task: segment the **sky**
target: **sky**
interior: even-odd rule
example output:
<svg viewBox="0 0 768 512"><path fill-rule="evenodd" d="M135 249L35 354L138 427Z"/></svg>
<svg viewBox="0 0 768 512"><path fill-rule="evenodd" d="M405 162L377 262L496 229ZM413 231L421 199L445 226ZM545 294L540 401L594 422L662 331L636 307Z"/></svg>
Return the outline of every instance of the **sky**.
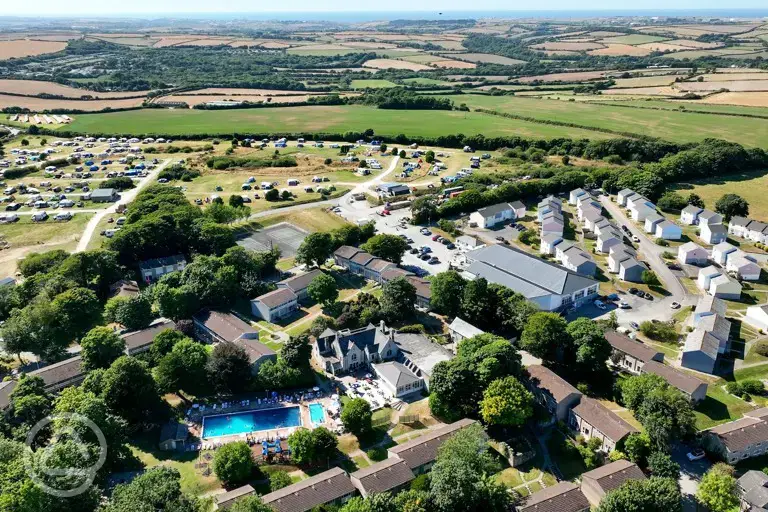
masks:
<svg viewBox="0 0 768 512"><path fill-rule="evenodd" d="M287 2L255 2L251 0L131 0L127 1L95 0L37 0L31 3L18 0L1 0L0 16L27 15L56 15L71 16L94 15L169 14L181 16L185 13L253 13L280 12L387 11L440 11L450 16L450 11L466 11L470 9L480 11L573 10L628 9L638 10L651 9L768 9L768 3L764 0L640 0L629 3L618 3L614 0L538 0L534 2L515 0L474 0L468 3L457 0L389 0L384 3L365 3L358 0L291 0Z"/></svg>

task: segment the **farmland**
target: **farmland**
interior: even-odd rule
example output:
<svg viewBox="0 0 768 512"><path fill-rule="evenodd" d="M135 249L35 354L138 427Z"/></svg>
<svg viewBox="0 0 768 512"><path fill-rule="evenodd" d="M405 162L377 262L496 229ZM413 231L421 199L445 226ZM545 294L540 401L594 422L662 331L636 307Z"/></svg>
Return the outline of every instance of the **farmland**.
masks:
<svg viewBox="0 0 768 512"><path fill-rule="evenodd" d="M99 111L108 108L116 109L136 107L141 106L144 100L143 97L136 98L116 99L83 100L65 99L47 99L35 97L16 96L0 94L0 108L17 107L25 108L35 111L61 109L75 111Z"/></svg>
<svg viewBox="0 0 768 512"><path fill-rule="evenodd" d="M407 135L431 137L461 133L468 135L481 133L487 136L520 136L544 138L566 137L581 138L605 138L609 136L581 129L546 125L511 119L505 119L479 113L447 111L409 111L376 109L362 106L338 106L332 107L319 106L315 107L293 107L250 109L230 111L166 110L139 110L113 113L78 115L67 130L75 132L87 133L158 134L179 135L210 134L231 134L235 129L244 133L296 133L329 132L341 133L352 130L371 128L378 134L393 136L402 133Z"/></svg>
<svg viewBox="0 0 768 512"><path fill-rule="evenodd" d="M60 51L66 47L66 43L54 41L40 41L19 39L21 40L4 41L0 41L0 60L46 54Z"/></svg>
<svg viewBox="0 0 768 512"><path fill-rule="evenodd" d="M680 189L683 194L696 193L703 199L708 208L714 208L715 202L723 195L729 193L738 194L749 202L749 212L751 217L765 221L768 217L768 202L764 201L768 193L768 171L756 172L725 176L715 179L691 181L680 185Z"/></svg>
<svg viewBox="0 0 768 512"><path fill-rule="evenodd" d="M144 97L150 91L110 92L98 92L85 89L75 88L51 82L30 80L0 80L0 93L7 93L30 96L41 94L57 95L66 98L80 99L84 96L88 96L93 98L106 99L133 97Z"/></svg>

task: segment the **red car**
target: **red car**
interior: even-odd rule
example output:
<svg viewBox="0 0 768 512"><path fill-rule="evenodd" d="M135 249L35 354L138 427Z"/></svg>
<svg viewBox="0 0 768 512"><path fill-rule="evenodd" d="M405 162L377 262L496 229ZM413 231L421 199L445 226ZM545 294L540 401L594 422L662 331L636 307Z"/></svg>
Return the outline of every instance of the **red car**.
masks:
<svg viewBox="0 0 768 512"><path fill-rule="evenodd" d="M439 235L435 235L430 238L434 241L437 241L440 237Z"/></svg>
<svg viewBox="0 0 768 512"><path fill-rule="evenodd" d="M391 213L389 210L383 210L383 214L388 216L392 214Z"/></svg>

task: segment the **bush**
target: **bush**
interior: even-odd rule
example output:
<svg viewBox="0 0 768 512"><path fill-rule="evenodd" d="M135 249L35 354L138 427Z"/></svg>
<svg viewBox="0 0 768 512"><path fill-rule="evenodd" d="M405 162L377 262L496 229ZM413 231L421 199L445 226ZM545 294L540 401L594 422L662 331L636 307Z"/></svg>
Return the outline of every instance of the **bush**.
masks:
<svg viewBox="0 0 768 512"><path fill-rule="evenodd" d="M766 357L768 357L768 341L758 341L754 347L754 350L760 355Z"/></svg>
<svg viewBox="0 0 768 512"><path fill-rule="evenodd" d="M761 381L754 379L750 379L739 382L728 382L726 385L727 392L736 396L762 395L765 391L765 386Z"/></svg>
<svg viewBox="0 0 768 512"><path fill-rule="evenodd" d="M655 241L656 244L663 247L667 247L670 245L668 241L662 238L656 238Z"/></svg>
<svg viewBox="0 0 768 512"><path fill-rule="evenodd" d="M103 189L112 188L120 191L125 190L131 189L135 187L133 180L129 177L115 177L104 181L97 187Z"/></svg>
<svg viewBox="0 0 768 512"><path fill-rule="evenodd" d="M280 198L280 194L278 190L273 188L273 189L268 190L265 194L265 200L270 201L276 201Z"/></svg>
<svg viewBox="0 0 768 512"><path fill-rule="evenodd" d="M654 340L666 342L673 342L677 341L677 333L672 325L662 322L657 322L645 321L640 326L640 331L649 338Z"/></svg>
<svg viewBox="0 0 768 512"><path fill-rule="evenodd" d="M367 451L366 454L371 461L376 462L384 460L388 457L388 453L386 449L382 447L376 447L378 448L373 448Z"/></svg>
<svg viewBox="0 0 768 512"><path fill-rule="evenodd" d="M273 492L288 486L292 484L291 478L286 471L279 470L271 473L269 476L270 491Z"/></svg>

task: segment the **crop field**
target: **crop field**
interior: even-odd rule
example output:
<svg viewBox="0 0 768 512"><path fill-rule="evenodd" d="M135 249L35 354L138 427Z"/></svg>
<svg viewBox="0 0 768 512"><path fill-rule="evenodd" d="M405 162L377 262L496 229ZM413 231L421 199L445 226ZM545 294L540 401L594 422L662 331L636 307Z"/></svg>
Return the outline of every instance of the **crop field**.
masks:
<svg viewBox="0 0 768 512"><path fill-rule="evenodd" d="M490 97L474 95L463 95L452 98L457 102L462 102L471 107L491 109L544 120L566 122L640 134L653 134L658 137L674 141L687 142L698 141L709 137L722 138L750 146L768 147L768 123L761 119L744 118L704 114L622 108L584 102L563 102L539 99L509 97Z"/></svg>
<svg viewBox="0 0 768 512"><path fill-rule="evenodd" d="M351 87L353 90L371 88L385 88L396 87L396 84L388 80L366 79L360 79L356 80L351 80Z"/></svg>
<svg viewBox="0 0 768 512"><path fill-rule="evenodd" d="M677 88L687 91L699 92L716 91L722 89L727 89L732 92L764 91L768 91L768 80L735 80L731 81L694 82L681 82L675 85Z"/></svg>
<svg viewBox="0 0 768 512"><path fill-rule="evenodd" d="M41 41L20 39L9 41L0 41L0 60L38 55L57 52L63 50L66 46L66 42L50 41Z"/></svg>
<svg viewBox="0 0 768 512"><path fill-rule="evenodd" d="M731 105L739 105L755 107L768 107L768 92L728 92L716 94L705 98L696 102L697 104L701 103Z"/></svg>
<svg viewBox="0 0 768 512"><path fill-rule="evenodd" d="M432 66L443 68L468 69L472 69L476 68L477 64L470 62L466 62L454 60L441 60L432 62Z"/></svg>
<svg viewBox="0 0 768 512"><path fill-rule="evenodd" d="M609 71L585 71L583 72L579 72L557 73L524 77L518 79L519 82L524 83L530 83L535 81L548 82L578 82L582 81L600 79L613 72Z"/></svg>
<svg viewBox="0 0 768 512"><path fill-rule="evenodd" d="M91 111L99 111L109 107L115 109L141 106L145 98L113 99L85 100L61 99L46 99L34 97L25 97L0 94L0 108L16 107L27 108L33 111L39 112L45 110L57 109Z"/></svg>
<svg viewBox="0 0 768 512"><path fill-rule="evenodd" d="M262 102L277 103L291 103L306 102L310 97L321 96L325 94L319 93L317 94L305 94L283 95L267 96L269 95L214 95L186 94L170 95L159 98L154 101L184 102L191 106L214 101L231 101L235 102L242 101L248 101L254 103Z"/></svg>
<svg viewBox="0 0 768 512"><path fill-rule="evenodd" d="M677 75L662 75L660 76L649 76L621 79L616 79L613 88L630 88L643 87L662 86L669 85L675 82Z"/></svg>
<svg viewBox="0 0 768 512"><path fill-rule="evenodd" d="M128 134L163 134L177 136L187 134L232 134L234 130L243 133L281 133L342 132L372 128L377 134L394 136L400 134L429 137L461 133L466 135L481 134L488 136L519 136L541 138L569 137L576 138L607 138L611 135L582 129L541 124L471 112L447 111L410 111L378 109L357 105L339 106L286 107L252 109L205 111L188 109L176 110L148 109L100 114L85 114L77 116L67 130L81 133Z"/></svg>
<svg viewBox="0 0 768 512"><path fill-rule="evenodd" d="M448 86L452 85L452 82L441 80L429 78L421 77L413 78L404 79L403 82L407 84L419 85L442 86Z"/></svg>
<svg viewBox="0 0 768 512"><path fill-rule="evenodd" d="M659 86L657 87L643 87L619 89L609 89L602 92L602 95L634 95L651 96L674 97L679 97L683 96L687 93L669 86Z"/></svg>
<svg viewBox="0 0 768 512"><path fill-rule="evenodd" d="M768 108L755 108L733 105L723 105L711 104L705 100L701 100L669 101L661 99L628 100L620 99L621 105L633 106L643 108L649 108L673 110L682 110L703 111L721 113L768 116ZM707 100L720 96L719 94L708 97ZM735 94L764 94L762 93L732 93Z"/></svg>
<svg viewBox="0 0 768 512"><path fill-rule="evenodd" d="M560 42L548 42L535 45L530 48L537 49L555 51L584 51L604 48L604 45L592 42L579 42L564 41Z"/></svg>
<svg viewBox="0 0 768 512"><path fill-rule="evenodd" d="M523 64L524 61L519 60L497 55L480 53L461 53L457 54L447 54L443 55L448 59L453 58L476 63L485 63L505 65L514 65Z"/></svg>
<svg viewBox="0 0 768 512"><path fill-rule="evenodd" d="M401 60L391 59L372 59L364 63L363 66L366 67L378 69L400 69L414 71L422 71L432 69L428 66L423 64Z"/></svg>
<svg viewBox="0 0 768 512"><path fill-rule="evenodd" d="M637 34L631 34L603 39L602 42L607 43L614 43L632 45L637 45L662 41L667 38L657 36Z"/></svg>
<svg viewBox="0 0 768 512"><path fill-rule="evenodd" d="M603 48L594 50L587 52L591 55L598 55L617 56L621 55L640 56L644 56L651 53L650 49L624 44L616 43L612 43Z"/></svg>
<svg viewBox="0 0 768 512"><path fill-rule="evenodd" d="M707 208L714 208L715 202L723 195L729 193L738 194L749 202L749 211L750 217L762 220L768 220L768 201L764 201L768 193L768 170L763 171L724 176L717 178L687 182L676 186L683 194L696 193L704 200Z"/></svg>
<svg viewBox="0 0 768 512"><path fill-rule="evenodd" d="M700 75L705 82L741 81L742 80L748 81L753 80L768 80L768 74L759 70L750 71L741 69L743 70L734 70L730 72L718 70L718 73L708 73Z"/></svg>
<svg viewBox="0 0 768 512"><path fill-rule="evenodd" d="M0 93L8 93L32 96L40 94L48 94L61 96L65 98L72 98L79 99L83 96L90 96L96 98L120 98L145 96L149 91L111 92L99 92L71 87L52 82L29 80L0 79Z"/></svg>

